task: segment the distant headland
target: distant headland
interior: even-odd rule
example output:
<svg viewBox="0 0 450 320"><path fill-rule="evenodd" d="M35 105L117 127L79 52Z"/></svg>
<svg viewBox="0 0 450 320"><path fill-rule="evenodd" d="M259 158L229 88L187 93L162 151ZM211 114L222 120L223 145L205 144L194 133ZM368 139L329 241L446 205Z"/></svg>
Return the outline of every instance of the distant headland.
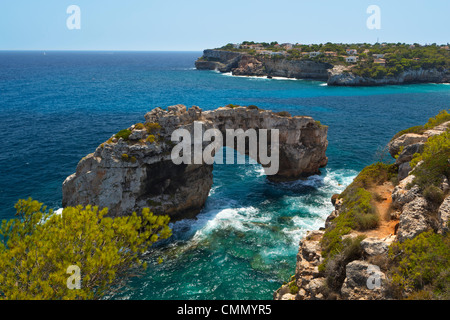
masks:
<svg viewBox="0 0 450 320"><path fill-rule="evenodd" d="M450 83L450 49L448 44L440 45L435 44L427 45L398 43L354 44L337 44L333 43L305 45L299 44L271 42L256 43L252 41L245 41L240 44L228 44L219 48L204 50L203 55L195 63L197 70L216 70L238 76L280 77L326 81L328 85L355 86L367 86L414 83Z"/></svg>

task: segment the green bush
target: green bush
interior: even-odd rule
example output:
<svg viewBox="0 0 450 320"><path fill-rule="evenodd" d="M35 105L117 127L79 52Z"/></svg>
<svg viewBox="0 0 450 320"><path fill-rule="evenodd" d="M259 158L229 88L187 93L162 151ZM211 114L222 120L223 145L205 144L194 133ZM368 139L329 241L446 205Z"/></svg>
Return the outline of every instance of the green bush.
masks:
<svg viewBox="0 0 450 320"><path fill-rule="evenodd" d="M145 141L150 143L154 143L156 141L156 137L155 136L150 134L146 139Z"/></svg>
<svg viewBox="0 0 450 320"><path fill-rule="evenodd" d="M233 109L241 106L233 104L229 104L225 106L228 108L229 108Z"/></svg>
<svg viewBox="0 0 450 320"><path fill-rule="evenodd" d="M256 106L254 105L250 105L246 107L249 109L254 110L258 110L260 109Z"/></svg>
<svg viewBox="0 0 450 320"><path fill-rule="evenodd" d="M450 166L449 162L450 156L450 131L448 130L444 133L430 137L425 144L423 153L419 154L415 154L410 164L413 169L412 173L415 175L414 183L419 185L420 189L423 191L430 185L439 186L443 176L450 177ZM419 166L417 165L420 161L424 162Z"/></svg>
<svg viewBox="0 0 450 320"><path fill-rule="evenodd" d="M139 130L141 130L145 128L144 124L142 123L139 123L135 124L135 125L134 129Z"/></svg>
<svg viewBox="0 0 450 320"><path fill-rule="evenodd" d="M430 202L434 204L439 205L443 202L445 196L443 191L438 187L434 185L430 185L426 186L422 193L425 198Z"/></svg>
<svg viewBox="0 0 450 320"><path fill-rule="evenodd" d="M115 138L119 139L121 138L126 141L128 140L130 135L131 135L131 130L127 129L124 129L120 131L115 135Z"/></svg>
<svg viewBox="0 0 450 320"><path fill-rule="evenodd" d="M289 289L291 294L297 294L299 290L298 286L296 285L295 281L291 281L289 284Z"/></svg>
<svg viewBox="0 0 450 320"><path fill-rule="evenodd" d="M147 123L144 125L147 130L147 133L151 134L155 134L157 132L161 130L161 125L158 123L153 123L149 122L151 123Z"/></svg>
<svg viewBox="0 0 450 320"><path fill-rule="evenodd" d="M392 284L398 287L401 291L410 290L417 292L424 289L430 294L426 294L435 298L441 298L450 299L450 293L449 289L450 279L450 238L449 234L443 235L437 234L432 231L428 231L419 235L412 239L408 239L403 243L395 243L390 247L389 256L395 266L392 269ZM425 296L422 292L420 295Z"/></svg>

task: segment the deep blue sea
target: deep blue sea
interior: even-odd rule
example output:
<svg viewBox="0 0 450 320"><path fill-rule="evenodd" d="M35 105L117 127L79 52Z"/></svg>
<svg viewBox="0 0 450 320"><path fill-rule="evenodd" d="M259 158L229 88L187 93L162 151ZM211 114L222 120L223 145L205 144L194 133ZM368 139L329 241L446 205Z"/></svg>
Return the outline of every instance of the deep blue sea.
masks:
<svg viewBox="0 0 450 320"><path fill-rule="evenodd" d="M274 184L267 181L259 165L217 165L214 169L214 184L204 209L195 220L185 220L172 224L174 236L153 249L148 255L149 269L140 277L131 278L127 287L119 293L107 297L113 299L272 299L273 292L294 273L298 242L307 230L323 227L324 219L332 210L331 195L342 191L363 167L380 159L384 147L393 135L400 130L423 123L440 110L450 107L450 84L432 84L377 87L329 87L318 81L269 79L236 77L211 71L195 71L194 62L202 52L34 52L0 52L0 131L1 135L0 170L0 220L13 217L15 203L18 199L32 197L55 209L61 208L62 183L67 176L73 173L79 160L116 132L135 123L144 121L144 114L153 108L177 104L196 105L207 111L228 104L255 105L276 111L286 110L295 115L308 115L328 126L328 165L319 176L288 183ZM161 265L155 261L160 255L165 260Z"/></svg>

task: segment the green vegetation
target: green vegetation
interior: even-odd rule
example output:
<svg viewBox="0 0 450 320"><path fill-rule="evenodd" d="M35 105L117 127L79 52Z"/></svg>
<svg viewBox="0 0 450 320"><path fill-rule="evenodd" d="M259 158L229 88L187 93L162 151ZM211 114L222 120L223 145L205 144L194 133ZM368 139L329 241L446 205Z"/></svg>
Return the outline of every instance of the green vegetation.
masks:
<svg viewBox="0 0 450 320"><path fill-rule="evenodd" d="M432 231L428 231L419 235L415 238L406 240L404 243L395 243L390 247L389 256L393 262L392 275L392 284L397 290L397 292L404 292L411 289L413 293L409 295L409 299L450 299L450 238L449 234L443 235L437 234Z"/></svg>
<svg viewBox="0 0 450 320"><path fill-rule="evenodd" d="M119 139L121 138L126 141L128 140L130 135L131 135L131 130L127 129L124 129L120 131L115 135L115 138Z"/></svg>
<svg viewBox="0 0 450 320"><path fill-rule="evenodd" d="M122 154L121 157L123 161L128 161L129 159L129 158L128 154Z"/></svg>
<svg viewBox="0 0 450 320"><path fill-rule="evenodd" d="M154 135L150 134L146 139L145 141L150 143L154 143L156 141L156 137Z"/></svg>
<svg viewBox="0 0 450 320"><path fill-rule="evenodd" d="M146 126L142 123L139 123L135 124L135 125L134 129L139 130L143 130L145 127Z"/></svg>
<svg viewBox="0 0 450 320"><path fill-rule="evenodd" d="M146 129L148 134L154 134L160 131L161 129L161 125L158 123L146 123L145 126Z"/></svg>
<svg viewBox="0 0 450 320"><path fill-rule="evenodd" d="M443 195L439 195L436 193L439 185L442 181L443 175L450 179L450 165L449 161L450 157L450 131L448 130L444 133L430 137L425 144L423 153L419 154L415 154L410 164L413 169L412 173L416 176L412 184L417 184L427 198L433 201L443 199ZM421 161L424 161L419 165L417 164Z"/></svg>
<svg viewBox="0 0 450 320"><path fill-rule="evenodd" d="M291 294L297 294L299 290L298 286L296 285L295 281L291 281L289 284L289 289Z"/></svg>
<svg viewBox="0 0 450 320"><path fill-rule="evenodd" d="M0 299L99 299L112 290L120 288L124 283L131 268L136 271L147 265L140 260L142 253L146 252L157 240L167 238L171 235L168 216L155 216L147 208L143 209L141 215L134 213L130 216L106 218L107 208L100 211L98 207L86 206L66 207L60 216L37 201L29 200L19 200L15 206L17 218L2 221L0 231ZM81 278L80 289L69 289L67 284L73 280L67 270L71 265L79 267Z"/></svg>

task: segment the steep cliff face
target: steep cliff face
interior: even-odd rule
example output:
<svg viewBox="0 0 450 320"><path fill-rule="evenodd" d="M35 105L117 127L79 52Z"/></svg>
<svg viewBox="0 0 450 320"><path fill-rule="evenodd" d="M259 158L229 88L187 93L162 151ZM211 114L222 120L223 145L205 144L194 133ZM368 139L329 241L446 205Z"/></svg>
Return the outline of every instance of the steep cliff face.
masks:
<svg viewBox="0 0 450 320"><path fill-rule="evenodd" d="M250 56L245 56L240 61L238 67L232 70L233 75L259 76L280 77L303 79L310 79L326 81L328 78L328 69L334 67L330 64L311 61L304 61L281 59L261 58L257 58Z"/></svg>
<svg viewBox="0 0 450 320"><path fill-rule="evenodd" d="M450 71L447 70L441 71L434 69L421 69L417 70L407 70L394 77L386 77L379 79L370 78L358 76L350 72L343 73L338 71L331 71L327 83L328 85L345 86L366 86L389 85L397 84L420 83L443 83L450 82Z"/></svg>
<svg viewBox="0 0 450 320"><path fill-rule="evenodd" d="M63 206L85 205L90 204L109 208L109 214L113 216L127 215L148 206L156 213L168 214L173 220L195 216L202 208L208 196L212 183L212 173L213 165L205 163L203 158L200 163L193 162L194 152L190 164L174 164L171 155L174 144L170 139L175 129L186 129L193 136L196 124L201 123L203 131L214 128L221 132L225 138L227 129L279 129L279 168L278 173L267 177L274 181L294 179L318 173L320 168L327 164L326 150L327 146L327 127L316 123L311 117L291 116L280 116L270 111L243 107L230 108L226 107L210 111L203 111L197 107L192 107L188 111L184 105L169 106L167 111L160 108L153 109L145 115L146 124L136 124L125 130L126 136L116 135L98 147L95 152L85 157L79 162L76 172L67 178L63 184ZM200 147L202 151L211 143L204 141ZM191 137L191 150L195 150L194 139ZM262 166L266 169L271 165L266 163ZM248 144L243 152L248 154ZM269 139L269 150L272 143Z"/></svg>
<svg viewBox="0 0 450 320"><path fill-rule="evenodd" d="M239 62L244 55L241 53L229 51L219 50L212 50L208 49L203 51L203 55L200 59L195 62L195 67L199 70L217 70L221 72L230 72L232 69L237 67Z"/></svg>

